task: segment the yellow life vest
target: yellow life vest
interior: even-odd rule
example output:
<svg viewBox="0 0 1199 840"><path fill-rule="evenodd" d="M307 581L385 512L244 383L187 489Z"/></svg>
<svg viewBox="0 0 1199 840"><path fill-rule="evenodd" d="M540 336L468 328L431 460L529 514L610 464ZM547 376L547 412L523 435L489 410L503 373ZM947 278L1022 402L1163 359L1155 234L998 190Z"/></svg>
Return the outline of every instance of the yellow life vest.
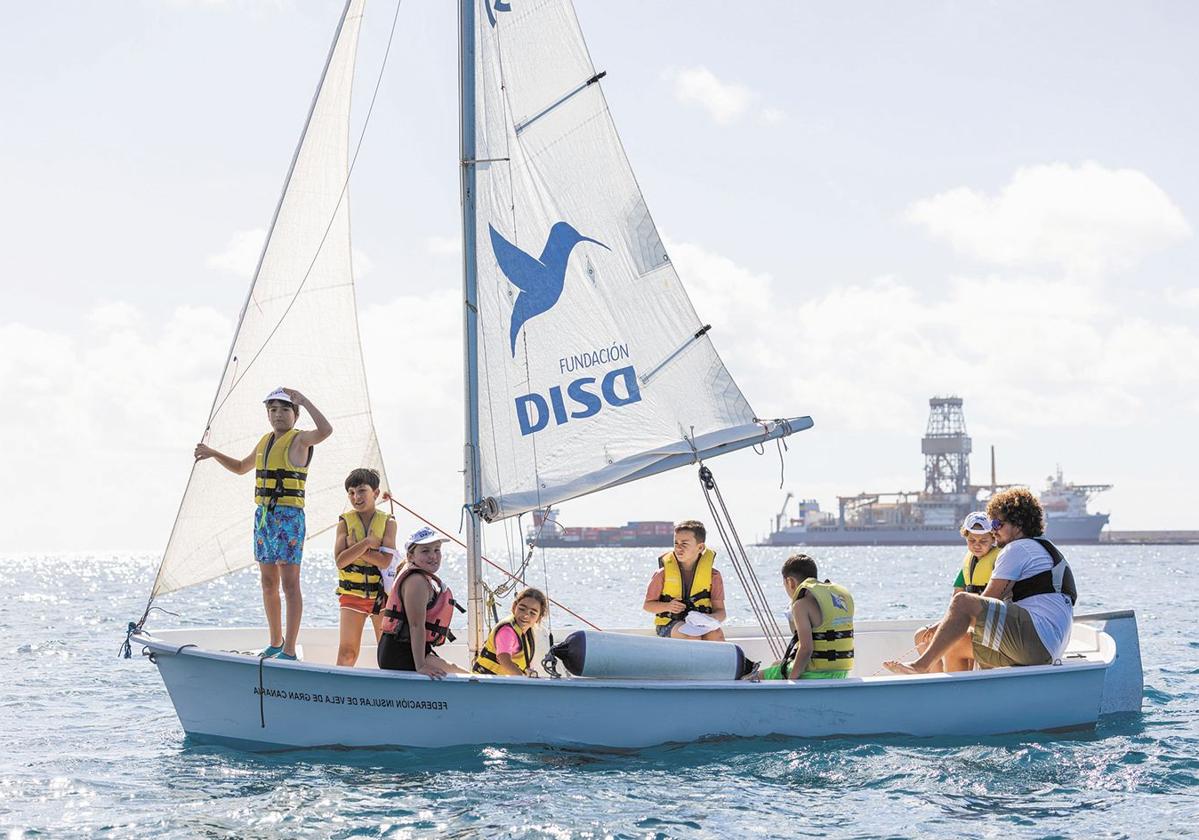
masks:
<svg viewBox="0 0 1199 840"><path fill-rule="evenodd" d="M264 505L272 509L277 505L304 508L304 489L309 467L293 465L289 457L290 444L300 431L294 428L277 437L272 433L265 434L256 447L255 468L255 504ZM313 448L309 446L308 459L310 464Z"/></svg>
<svg viewBox="0 0 1199 840"><path fill-rule="evenodd" d="M667 552L658 559L664 570L663 588L659 601L668 602L676 599L682 600L688 605L688 609L681 613L676 614L665 612L656 614L655 626L665 626L673 621L685 619L687 613L693 610L709 614L713 611L711 591L715 553L710 549L706 549L697 561L688 597L683 597L683 580L680 566L673 552Z"/></svg>
<svg viewBox="0 0 1199 840"><path fill-rule="evenodd" d="M367 598L377 598L382 592L382 575L380 569L362 560L351 564L338 570L338 587L335 593ZM361 519L356 511L351 510L340 517L345 523L347 531L347 545L352 545L366 538ZM375 510L369 526L369 533L382 540L388 524L392 517L384 511Z"/></svg>
<svg viewBox="0 0 1199 840"><path fill-rule="evenodd" d="M509 626L515 631L520 641L521 650L511 655L512 663L523 672L527 670L535 660L536 647L533 627L522 633L513 618L506 618L496 624L474 661L472 669L475 673L502 675L498 659L498 653L495 642L496 636L502 627Z"/></svg>
<svg viewBox="0 0 1199 840"><path fill-rule="evenodd" d="M792 599L792 604L806 592L815 598L821 610L822 621L820 625L812 629L813 652L804 672L848 671L852 669L854 656L854 604L853 597L845 587L826 581L822 583L810 577L798 587ZM793 638L783 661L783 677L789 678L787 672L793 662L798 643L798 633Z"/></svg>
<svg viewBox="0 0 1199 840"><path fill-rule="evenodd" d="M999 546L993 546L982 558L976 558L974 554L968 551L963 559L962 572L962 577L965 584L965 591L976 594L982 594L992 575L995 563L999 554Z"/></svg>

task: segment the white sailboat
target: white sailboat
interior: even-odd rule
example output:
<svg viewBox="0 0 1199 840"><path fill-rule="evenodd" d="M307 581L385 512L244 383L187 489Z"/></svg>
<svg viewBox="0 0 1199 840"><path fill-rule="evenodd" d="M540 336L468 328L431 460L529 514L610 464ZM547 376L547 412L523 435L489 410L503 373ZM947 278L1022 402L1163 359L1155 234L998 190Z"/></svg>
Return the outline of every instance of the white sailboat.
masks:
<svg viewBox="0 0 1199 840"><path fill-rule="evenodd" d="M461 0L460 9L461 177L464 257L465 489L469 600L467 640L442 649L443 656L465 667L484 630L480 533L487 523L782 437L811 426L810 417L759 420L723 365L666 254L625 157L569 0ZM1093 726L1101 714L1140 710L1141 674L1135 619L1130 612L1078 618L1068 654L1052 666L921 676L874 676L883 661L906 652L918 622L858 622L854 673L845 680L758 684L726 680L450 676L442 680L374 668L374 638L365 638L358 667L336 667L337 629L302 629L303 662L266 660L236 652L262 646L261 629L147 630L145 615L130 637L157 665L185 731L196 739L260 746L438 746L495 742L633 747L713 736L976 735ZM348 1L250 293L209 423L210 444L240 451L257 439L260 395L282 381L329 381L328 395L304 388L330 415L336 434L320 450L310 475L307 514L313 535L335 520L344 501L339 482L352 466L383 466L370 418L356 330L340 335L341 346L313 347L303 318L354 317L345 196L349 89L364 0ZM250 565L248 490L226 476L195 470L150 598ZM727 635L752 659L771 658L766 631L730 628Z"/></svg>

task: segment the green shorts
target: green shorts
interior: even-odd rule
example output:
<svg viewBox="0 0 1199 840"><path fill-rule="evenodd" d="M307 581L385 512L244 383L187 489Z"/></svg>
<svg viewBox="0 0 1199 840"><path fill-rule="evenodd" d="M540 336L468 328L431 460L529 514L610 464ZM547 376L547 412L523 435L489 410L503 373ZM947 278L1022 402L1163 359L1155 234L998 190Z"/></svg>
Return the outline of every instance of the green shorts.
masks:
<svg viewBox="0 0 1199 840"><path fill-rule="evenodd" d="M837 679L846 678L850 672L846 670L837 670L833 671L807 671L800 675L798 679L808 680L823 679ZM785 678L782 675L782 665L777 663L761 670L761 678L764 680L781 680Z"/></svg>
<svg viewBox="0 0 1199 840"><path fill-rule="evenodd" d="M986 607L975 623L972 634L973 657L985 668L1051 664L1052 658L1039 637L1027 610L1017 604L987 597L982 599Z"/></svg>

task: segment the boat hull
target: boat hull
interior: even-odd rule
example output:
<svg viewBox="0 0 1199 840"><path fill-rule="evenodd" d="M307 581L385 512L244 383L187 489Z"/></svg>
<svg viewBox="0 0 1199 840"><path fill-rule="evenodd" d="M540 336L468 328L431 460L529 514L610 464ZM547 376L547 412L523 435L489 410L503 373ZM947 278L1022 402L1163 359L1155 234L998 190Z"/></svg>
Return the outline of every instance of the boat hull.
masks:
<svg viewBox="0 0 1199 840"><path fill-rule="evenodd" d="M1057 666L981 671L952 675L851 677L843 680L797 682L655 681L453 676L437 682L416 674L273 660L179 644L178 630L168 639L143 634L135 638L155 660L187 735L251 748L437 746L528 743L588 747L631 748L716 737L756 737L774 735L802 737L909 735L973 737L1031 730L1055 731L1093 727L1101 713L1108 667L1115 658L1114 642L1105 632L1075 628L1085 651ZM860 673L873 673L887 649L909 641L915 622L876 623L880 641L890 642L857 663Z"/></svg>

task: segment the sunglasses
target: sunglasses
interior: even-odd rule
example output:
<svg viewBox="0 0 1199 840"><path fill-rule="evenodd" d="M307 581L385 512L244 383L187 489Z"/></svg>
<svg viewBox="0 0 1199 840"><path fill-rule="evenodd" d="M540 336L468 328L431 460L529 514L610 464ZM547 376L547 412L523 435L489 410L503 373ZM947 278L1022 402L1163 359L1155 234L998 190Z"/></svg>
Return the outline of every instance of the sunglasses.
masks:
<svg viewBox="0 0 1199 840"><path fill-rule="evenodd" d="M992 519L990 523L992 531L996 531L1000 529L1006 523L999 519Z"/></svg>

